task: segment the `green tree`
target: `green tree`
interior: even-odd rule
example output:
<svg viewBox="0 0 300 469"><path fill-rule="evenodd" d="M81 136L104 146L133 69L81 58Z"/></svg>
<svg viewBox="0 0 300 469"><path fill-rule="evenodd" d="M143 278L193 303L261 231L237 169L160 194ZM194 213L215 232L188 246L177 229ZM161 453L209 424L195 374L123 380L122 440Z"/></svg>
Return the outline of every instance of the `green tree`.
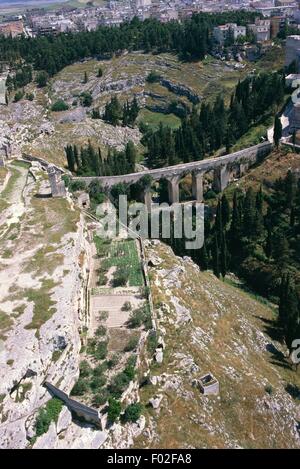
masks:
<svg viewBox="0 0 300 469"><path fill-rule="evenodd" d="M142 411L142 405L139 403L133 403L126 407L122 420L125 422L135 422L140 418Z"/></svg>
<svg viewBox="0 0 300 469"><path fill-rule="evenodd" d="M37 85L41 88L46 86L48 82L48 76L47 72L42 70L43 71L38 72L37 76L36 77L36 81Z"/></svg>
<svg viewBox="0 0 300 469"><path fill-rule="evenodd" d="M121 403L117 400L113 398L109 398L108 415L108 420L111 424L112 423L116 422L120 415L121 411Z"/></svg>
<svg viewBox="0 0 300 469"><path fill-rule="evenodd" d="M278 148L280 140L282 136L282 126L280 118L277 114L275 117L274 126L274 135L273 135L275 146Z"/></svg>

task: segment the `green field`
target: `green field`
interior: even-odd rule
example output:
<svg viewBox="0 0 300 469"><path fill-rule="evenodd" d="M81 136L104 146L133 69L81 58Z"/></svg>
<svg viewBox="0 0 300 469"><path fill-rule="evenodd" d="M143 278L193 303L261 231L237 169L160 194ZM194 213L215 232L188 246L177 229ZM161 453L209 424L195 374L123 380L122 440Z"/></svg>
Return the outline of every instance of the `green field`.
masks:
<svg viewBox="0 0 300 469"><path fill-rule="evenodd" d="M143 286L144 282L141 265L141 262L138 254L135 240L128 239L130 240L115 241L109 244L103 244L103 240L96 236L94 240L95 241L97 252L103 259L101 263L101 268L107 271L112 267L125 267L128 272L128 282L129 286ZM106 252L106 257L103 257L103 246Z"/></svg>
<svg viewBox="0 0 300 469"><path fill-rule="evenodd" d="M168 126L173 129L177 129L180 126L181 122L179 118L173 114L166 114L154 112L151 111L146 109L142 109L139 115L138 122L142 122L148 126L150 128L154 130L158 128L160 124L161 123L162 123L166 126Z"/></svg>

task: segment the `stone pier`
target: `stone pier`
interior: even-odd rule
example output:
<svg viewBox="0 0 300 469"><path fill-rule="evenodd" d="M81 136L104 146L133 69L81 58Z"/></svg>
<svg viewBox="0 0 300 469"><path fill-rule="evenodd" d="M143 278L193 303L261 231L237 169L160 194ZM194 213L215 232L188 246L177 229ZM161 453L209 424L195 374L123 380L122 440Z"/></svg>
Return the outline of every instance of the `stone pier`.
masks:
<svg viewBox="0 0 300 469"><path fill-rule="evenodd" d="M64 181L62 180L62 176L60 172L58 172L54 165L49 165L47 169L49 181L50 182L51 190L52 197L65 197L66 195L66 189Z"/></svg>
<svg viewBox="0 0 300 469"><path fill-rule="evenodd" d="M170 204L179 203L179 186L180 176L175 176L167 180L168 182L168 190L169 202Z"/></svg>
<svg viewBox="0 0 300 469"><path fill-rule="evenodd" d="M198 202L202 202L203 200L203 172L193 172L192 175L192 194L194 199Z"/></svg>
<svg viewBox="0 0 300 469"><path fill-rule="evenodd" d="M230 172L226 165L225 165L217 167L214 171L214 174L213 189L218 192L222 192L227 186L229 182Z"/></svg>
<svg viewBox="0 0 300 469"><path fill-rule="evenodd" d="M151 211L152 197L151 188L146 188L143 193L144 204L145 204L149 213Z"/></svg>

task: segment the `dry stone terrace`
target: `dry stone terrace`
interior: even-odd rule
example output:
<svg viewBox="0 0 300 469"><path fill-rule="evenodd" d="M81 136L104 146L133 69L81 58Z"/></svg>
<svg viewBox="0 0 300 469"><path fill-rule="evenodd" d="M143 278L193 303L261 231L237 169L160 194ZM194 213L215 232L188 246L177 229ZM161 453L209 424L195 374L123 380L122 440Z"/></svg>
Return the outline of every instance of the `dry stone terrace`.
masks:
<svg viewBox="0 0 300 469"><path fill-rule="evenodd" d="M192 174L192 190L195 200L199 202L203 201L203 178L204 174L210 171L214 171L214 189L219 192L224 190L228 184L232 173L236 172L240 177L247 171L248 167L252 165L270 153L272 145L269 141L231 154L229 154L215 158L211 158L199 161L187 163L161 168L142 171L141 172L115 176L89 177L74 177L73 180L79 180L83 181L88 185L93 181L97 180L105 187L109 189L113 186L120 183L134 184L145 176L150 176L155 182L165 178L168 182L169 201L171 204L179 202L179 182L186 174ZM144 192L144 198L148 208L151 204L151 195L149 186Z"/></svg>

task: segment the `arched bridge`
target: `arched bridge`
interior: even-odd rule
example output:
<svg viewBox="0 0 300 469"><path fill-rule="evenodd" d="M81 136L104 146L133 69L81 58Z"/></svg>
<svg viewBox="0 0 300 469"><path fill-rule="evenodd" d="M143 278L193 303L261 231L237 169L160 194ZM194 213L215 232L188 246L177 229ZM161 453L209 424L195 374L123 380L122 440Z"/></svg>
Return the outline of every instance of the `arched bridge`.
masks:
<svg viewBox="0 0 300 469"><path fill-rule="evenodd" d="M206 172L214 171L214 180L213 187L218 192L223 191L228 184L232 173L235 172L238 176L242 176L246 172L249 167L269 154L273 145L269 142L265 142L237 152L214 158L204 159L204 160L160 168L147 170L136 173L114 176L88 177L75 177L71 179L75 181L78 180L83 181L88 185L93 181L97 180L108 189L119 183L123 183L132 184L137 182L145 176L149 176L156 181L163 179L168 180L169 203L179 203L179 183L182 178L188 174L192 174L192 193L196 201L201 202L203 199L203 177ZM145 203L149 206L151 203L151 198L150 187L144 191Z"/></svg>

